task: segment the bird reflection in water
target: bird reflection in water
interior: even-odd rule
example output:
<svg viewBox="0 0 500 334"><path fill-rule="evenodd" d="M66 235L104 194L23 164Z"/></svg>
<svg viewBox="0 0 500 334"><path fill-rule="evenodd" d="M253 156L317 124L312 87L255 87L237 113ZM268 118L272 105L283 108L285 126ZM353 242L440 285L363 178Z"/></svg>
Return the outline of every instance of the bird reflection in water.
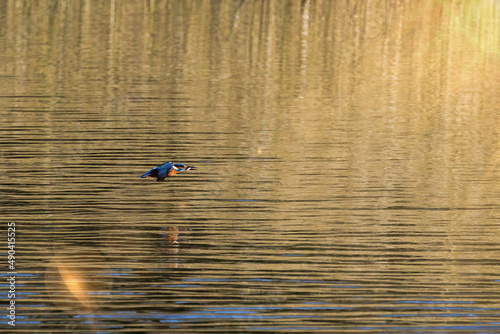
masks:
<svg viewBox="0 0 500 334"><path fill-rule="evenodd" d="M178 254L180 246L184 241L180 235L181 229L175 226L171 226L164 228L164 233L160 233L161 241L161 248L165 253L172 254ZM169 262L176 260L171 258Z"/></svg>
<svg viewBox="0 0 500 334"><path fill-rule="evenodd" d="M181 227L173 226L169 226L161 229L163 233L159 233L160 241L160 245L159 250L166 256L162 256L163 261L167 268L179 268L180 265L182 265L180 259L178 255L180 251L184 252L188 249L185 245L189 244L189 239L186 238L185 232L191 230Z"/></svg>

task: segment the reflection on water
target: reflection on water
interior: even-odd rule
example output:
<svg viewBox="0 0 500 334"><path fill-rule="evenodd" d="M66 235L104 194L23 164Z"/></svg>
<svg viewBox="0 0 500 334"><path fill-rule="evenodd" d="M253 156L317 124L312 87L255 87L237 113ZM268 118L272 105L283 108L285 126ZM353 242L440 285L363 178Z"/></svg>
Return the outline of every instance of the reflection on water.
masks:
<svg viewBox="0 0 500 334"><path fill-rule="evenodd" d="M48 295L53 303L63 310L79 314L81 312L90 312L100 307L101 299L109 297L112 286L112 277L110 268L106 261L100 253L93 249L81 247L79 248L66 248L61 250L50 259L45 276L45 286Z"/></svg>
<svg viewBox="0 0 500 334"><path fill-rule="evenodd" d="M74 2L8 0L0 3L0 200L3 220L16 222L16 263L18 267L17 330L35 332L63 331L140 332L255 332L300 331L351 332L500 331L499 267L499 147L500 8L496 0L443 2L432 0L388 2L344 1L220 1ZM197 169L159 183L139 179L143 172L168 160L196 165Z"/></svg>

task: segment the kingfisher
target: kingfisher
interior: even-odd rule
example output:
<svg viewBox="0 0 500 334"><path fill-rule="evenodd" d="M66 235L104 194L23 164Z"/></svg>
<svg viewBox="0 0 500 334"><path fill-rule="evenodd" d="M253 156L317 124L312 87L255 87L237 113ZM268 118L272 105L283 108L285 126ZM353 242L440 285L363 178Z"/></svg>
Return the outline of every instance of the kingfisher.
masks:
<svg viewBox="0 0 500 334"><path fill-rule="evenodd" d="M156 177L156 182L163 182L166 178L174 175L180 171L187 171L191 169L195 169L194 167L183 164L168 162L151 169L140 177L143 178L148 176L152 177Z"/></svg>

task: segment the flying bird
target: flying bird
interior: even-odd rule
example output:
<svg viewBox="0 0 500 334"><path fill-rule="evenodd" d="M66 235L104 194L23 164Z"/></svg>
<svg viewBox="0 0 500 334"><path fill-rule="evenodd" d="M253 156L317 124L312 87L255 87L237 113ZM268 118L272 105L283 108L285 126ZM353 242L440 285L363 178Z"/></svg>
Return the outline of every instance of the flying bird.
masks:
<svg viewBox="0 0 500 334"><path fill-rule="evenodd" d="M195 169L194 167L183 164L174 163L170 162L167 162L163 164L151 169L140 177L143 178L148 176L156 178L157 182L163 182L166 177L172 176L181 171L187 171L191 169Z"/></svg>

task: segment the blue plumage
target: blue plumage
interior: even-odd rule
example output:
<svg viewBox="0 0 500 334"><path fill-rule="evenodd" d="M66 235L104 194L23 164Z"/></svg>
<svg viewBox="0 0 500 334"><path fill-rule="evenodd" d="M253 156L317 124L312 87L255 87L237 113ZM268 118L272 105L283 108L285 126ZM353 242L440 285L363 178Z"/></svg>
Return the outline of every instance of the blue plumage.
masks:
<svg viewBox="0 0 500 334"><path fill-rule="evenodd" d="M140 177L143 178L148 176L156 178L157 182L162 182L167 177L172 176L181 171L187 171L194 168L194 167L183 164L167 162L150 170Z"/></svg>

